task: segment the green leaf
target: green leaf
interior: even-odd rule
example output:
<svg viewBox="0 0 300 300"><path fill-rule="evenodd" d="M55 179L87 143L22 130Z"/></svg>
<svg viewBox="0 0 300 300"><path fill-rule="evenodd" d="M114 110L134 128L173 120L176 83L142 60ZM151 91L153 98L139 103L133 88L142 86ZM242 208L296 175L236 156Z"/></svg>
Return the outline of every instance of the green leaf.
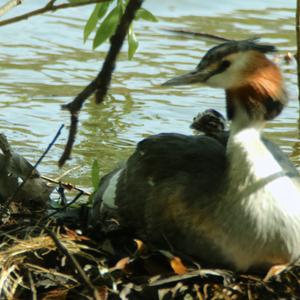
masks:
<svg viewBox="0 0 300 300"><path fill-rule="evenodd" d="M97 160L94 160L92 165L91 174L92 184L95 191L98 187L100 180L100 168Z"/></svg>
<svg viewBox="0 0 300 300"><path fill-rule="evenodd" d="M96 28L97 22L103 18L106 13L111 2L107 1L109 2L98 3L95 7L86 24L84 30L84 42L86 42L86 41L93 30Z"/></svg>
<svg viewBox="0 0 300 300"><path fill-rule="evenodd" d="M101 6L100 10L98 12L98 20L100 20L106 13L108 9L108 8L112 2L113 1L106 1L108 2L99 3Z"/></svg>
<svg viewBox="0 0 300 300"><path fill-rule="evenodd" d="M128 35L128 58L130 61L133 57L138 47L138 40L136 38L133 28L132 24L129 28Z"/></svg>
<svg viewBox="0 0 300 300"><path fill-rule="evenodd" d="M158 19L149 11L143 8L140 8L137 12L135 18L136 20L141 19L152 22L158 22Z"/></svg>
<svg viewBox="0 0 300 300"><path fill-rule="evenodd" d="M120 16L121 7L120 6L116 6L106 17L101 24L97 30L93 43L93 47L94 49L101 45L104 42L113 35L119 22Z"/></svg>

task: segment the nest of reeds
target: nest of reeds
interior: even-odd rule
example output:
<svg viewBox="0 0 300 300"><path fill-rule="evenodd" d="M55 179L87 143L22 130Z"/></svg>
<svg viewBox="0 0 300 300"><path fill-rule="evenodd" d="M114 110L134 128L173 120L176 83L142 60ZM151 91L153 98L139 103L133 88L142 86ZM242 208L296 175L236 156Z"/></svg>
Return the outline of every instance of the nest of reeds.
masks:
<svg viewBox="0 0 300 300"><path fill-rule="evenodd" d="M97 237L83 235L79 229L69 229L65 226L59 226L53 221L40 225L30 223L21 225L16 222L1 227L0 262L0 291L1 299L41 299L45 300L56 299L225 299L300 299L300 267L296 265L290 266L278 274L266 279L264 274L237 274L228 270L204 269L191 260L181 258L168 251L148 247L142 241L134 239L130 234L123 231L115 231L101 235L97 232Z"/></svg>

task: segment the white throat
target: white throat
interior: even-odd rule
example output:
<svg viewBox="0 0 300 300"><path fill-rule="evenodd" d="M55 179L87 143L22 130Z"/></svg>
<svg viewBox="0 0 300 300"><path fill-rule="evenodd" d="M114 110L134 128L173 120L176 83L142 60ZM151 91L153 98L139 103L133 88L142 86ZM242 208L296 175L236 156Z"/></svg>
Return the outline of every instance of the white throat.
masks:
<svg viewBox="0 0 300 300"><path fill-rule="evenodd" d="M245 178L251 176L253 181L258 180L282 171L281 167L272 154L264 144L261 138L261 123L257 123L252 127L248 127L239 130L235 128L235 124L233 124L232 133L229 138L227 150L227 154L230 161L232 173L238 172L243 176L239 176L242 181L244 176ZM241 174L245 172L247 174Z"/></svg>
<svg viewBox="0 0 300 300"><path fill-rule="evenodd" d="M240 125L239 118L233 121L232 128L227 147L228 167L228 171L225 201L226 208L230 207L232 212L231 220L223 220L229 228L238 228L237 237L237 245L250 243L254 245L249 246L249 258L252 255L250 251L256 251L258 255L251 262L248 257L241 256L236 262L241 264L241 268L247 268L247 264L259 264L261 257L267 256L271 263L277 263L281 261L276 256L280 253L279 257L286 257L290 256L294 258L298 255L298 251L300 242L300 218L300 184L299 180L288 176L272 153L264 143L261 137L261 131L263 126L262 122L255 122L251 125L245 127ZM233 243L232 247L229 251L229 255L233 253L237 254L240 248ZM275 248L280 249L277 254ZM261 253L257 249L261 247Z"/></svg>
<svg viewBox="0 0 300 300"><path fill-rule="evenodd" d="M242 131L250 129L254 129L259 135L260 138L260 134L265 126L266 122L262 119L251 119L245 109L238 104L240 103L235 103L235 115L234 119L231 124L230 129L231 136L233 136Z"/></svg>

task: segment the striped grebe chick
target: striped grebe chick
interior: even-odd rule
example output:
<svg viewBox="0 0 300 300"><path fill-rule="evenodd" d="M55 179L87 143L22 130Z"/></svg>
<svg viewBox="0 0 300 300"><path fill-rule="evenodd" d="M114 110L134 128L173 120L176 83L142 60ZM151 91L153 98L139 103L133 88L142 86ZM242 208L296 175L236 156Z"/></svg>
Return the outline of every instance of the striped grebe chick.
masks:
<svg viewBox="0 0 300 300"><path fill-rule="evenodd" d="M229 135L227 128L227 122L223 115L217 111L213 109L208 109L199 113L193 118L193 122L190 126L191 129L193 129L193 134L198 135L205 135L213 138L217 140L225 146L226 146Z"/></svg>
<svg viewBox="0 0 300 300"><path fill-rule="evenodd" d="M300 256L300 179L297 171L284 153L275 144L262 139L262 132L267 121L275 118L282 110L287 101L282 75L278 67L265 54L276 50L274 46L260 43L252 40L226 42L210 49L205 55L194 71L167 81L164 85L168 86L199 83L225 90L227 110L227 116L231 123L226 144L210 135L190 136L172 133L164 133L151 136L139 142L136 149L124 167L115 170L104 177L94 198L93 217L94 224L101 223L104 217L112 214L124 225L132 229L135 235L163 247L171 247L198 259L203 266L225 267L241 271L253 268L264 268L274 265L290 263Z"/></svg>
<svg viewBox="0 0 300 300"><path fill-rule="evenodd" d="M223 132L226 128L226 120L222 114L217 111L213 109L208 109L204 111L197 114L193 119L193 121L190 127L194 132L194 134L203 134L210 135L217 134Z"/></svg>

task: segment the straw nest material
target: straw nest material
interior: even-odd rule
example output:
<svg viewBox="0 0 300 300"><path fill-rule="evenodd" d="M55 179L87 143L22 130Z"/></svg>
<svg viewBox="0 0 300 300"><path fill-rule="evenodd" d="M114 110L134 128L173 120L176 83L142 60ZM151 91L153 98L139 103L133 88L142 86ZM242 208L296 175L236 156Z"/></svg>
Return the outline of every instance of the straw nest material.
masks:
<svg viewBox="0 0 300 300"><path fill-rule="evenodd" d="M15 223L1 227L0 262L0 291L1 299L41 299L45 300L60 299L228 299L300 299L300 267L296 265L290 266L278 274L268 279L264 279L265 275L237 274L227 270L204 269L189 259L183 259L167 251L147 247L142 241L133 239L128 233L115 231L94 237L82 235L79 230L69 229L64 226L59 226L53 221L43 225L21 224Z"/></svg>

